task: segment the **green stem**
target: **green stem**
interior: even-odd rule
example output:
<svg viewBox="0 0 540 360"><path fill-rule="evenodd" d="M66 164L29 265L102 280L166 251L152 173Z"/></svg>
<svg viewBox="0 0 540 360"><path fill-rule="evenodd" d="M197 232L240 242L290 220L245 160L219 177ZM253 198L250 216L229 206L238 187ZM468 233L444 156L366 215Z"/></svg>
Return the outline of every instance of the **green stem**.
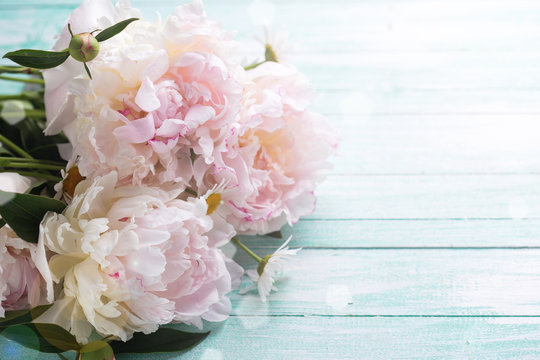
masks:
<svg viewBox="0 0 540 360"><path fill-rule="evenodd" d="M239 241L235 236L232 240L235 243L249 255L259 263L260 263L264 260L262 258L258 256L245 245Z"/></svg>
<svg viewBox="0 0 540 360"><path fill-rule="evenodd" d="M35 100L39 99L40 95L40 93L36 92L25 92L18 94L0 95L0 101L15 100Z"/></svg>
<svg viewBox="0 0 540 360"><path fill-rule="evenodd" d="M30 163L42 164L55 165L65 167L66 163L66 162L48 160L38 159L31 159L15 157L0 157L0 164L2 161L17 162L27 163L32 164Z"/></svg>
<svg viewBox="0 0 540 360"><path fill-rule="evenodd" d="M14 172L24 176L39 178L56 182L59 182L63 180L61 177L56 176L45 173L28 171L24 171L16 169L11 169L8 171L3 170L5 171L0 170L0 172Z"/></svg>
<svg viewBox="0 0 540 360"><path fill-rule="evenodd" d="M25 158L29 159L33 159L34 158L25 151L10 140L4 136L0 134L0 142L2 143L19 155Z"/></svg>
<svg viewBox="0 0 540 360"><path fill-rule="evenodd" d="M37 79L29 78L31 79L25 78L17 78L8 76L0 75L0 79L11 81L21 82L28 83L39 84L44 85L44 83L45 83L43 79Z"/></svg>
<svg viewBox="0 0 540 360"><path fill-rule="evenodd" d="M64 170L65 168L64 166L60 166L47 164L31 163L20 163L17 162L13 163L0 163L0 167L5 168L23 168L34 169L47 170L51 170L55 171Z"/></svg>
<svg viewBox="0 0 540 360"><path fill-rule="evenodd" d="M30 67L12 66L0 66L0 73L14 73L35 74L41 74L41 73L38 69L28 68Z"/></svg>
<svg viewBox="0 0 540 360"><path fill-rule="evenodd" d="M47 113L43 110L29 109L24 111L26 117L30 117L45 118ZM13 113L7 111L3 112L0 113L0 114L2 118L8 118L11 116L17 116L21 113L17 112L13 112Z"/></svg>
<svg viewBox="0 0 540 360"><path fill-rule="evenodd" d="M244 67L245 70L249 70L253 69L266 62L266 60L261 62L260 62L249 65Z"/></svg>

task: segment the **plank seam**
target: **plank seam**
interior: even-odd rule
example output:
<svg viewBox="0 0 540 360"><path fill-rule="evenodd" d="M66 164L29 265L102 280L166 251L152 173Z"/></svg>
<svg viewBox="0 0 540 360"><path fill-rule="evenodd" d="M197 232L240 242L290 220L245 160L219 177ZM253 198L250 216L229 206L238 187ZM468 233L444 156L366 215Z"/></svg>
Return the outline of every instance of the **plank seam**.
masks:
<svg viewBox="0 0 540 360"><path fill-rule="evenodd" d="M454 218L450 217L444 218L439 218L306 218L300 219L301 222L310 221L375 221L418 221L483 221L536 221L540 220L540 217L522 217L518 218L506 217L481 217L459 218Z"/></svg>
<svg viewBox="0 0 540 360"><path fill-rule="evenodd" d="M308 318L312 317L317 318L323 317L334 318L536 318L540 319L540 314L532 315L445 315L423 315L419 314L403 315L379 314L337 314L333 315L323 314L266 314L262 315L254 314L231 314L230 317L250 317L254 318L271 317L301 317Z"/></svg>

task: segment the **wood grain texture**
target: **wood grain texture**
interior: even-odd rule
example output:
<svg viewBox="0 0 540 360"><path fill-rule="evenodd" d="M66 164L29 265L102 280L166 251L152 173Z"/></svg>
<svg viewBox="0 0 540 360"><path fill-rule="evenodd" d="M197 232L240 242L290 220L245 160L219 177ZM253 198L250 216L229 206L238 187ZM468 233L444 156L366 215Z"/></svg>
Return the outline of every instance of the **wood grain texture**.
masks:
<svg viewBox="0 0 540 360"><path fill-rule="evenodd" d="M252 58L261 54L251 35L260 32L260 16L272 15L277 26L288 30L295 49L289 60L310 78L320 95L312 108L326 115L342 133L343 141L332 172L317 191L319 198L316 212L283 231L285 237L293 234L292 247L303 247L267 304L260 303L253 291L243 296L233 293L233 317L221 324L206 324L214 332L201 346L181 355L121 357L131 359L400 359L535 359L540 358L540 269L540 84L540 2L528 0L339 0L335 1L275 0L261 13L260 1L242 0L226 1L206 0L206 12L248 45L241 55ZM0 48L2 53L24 47L49 48L59 28L79 0L1 0L0 5ZM187 1L167 0L133 0L148 19L155 19L155 10L169 15L177 4ZM18 348L0 337L0 357L54 359ZM279 247L283 240L267 238L242 238L261 256ZM250 269L252 260L228 246L225 250ZM0 81L0 93L15 92L21 87Z"/></svg>
<svg viewBox="0 0 540 360"><path fill-rule="evenodd" d="M300 359L329 360L384 359L497 359L536 360L540 355L538 344L540 337L540 318L460 317L369 317L295 316L274 317L270 316L232 316L224 323L211 325L212 333L203 344L181 355L157 354L118 356L117 359L144 360L180 359L185 360L221 360L236 359L240 360L261 359L283 360ZM36 359L33 355L7 343L0 337L0 346L8 356L15 358ZM41 354L39 360L56 360L56 356Z"/></svg>
<svg viewBox="0 0 540 360"><path fill-rule="evenodd" d="M449 174L462 172L477 173L513 173L540 172L540 161L531 161L531 159L540 159L540 114L522 115L518 114L456 115L392 115L378 116L357 114L353 115L329 116L330 120L337 125L342 134L347 134L340 145L339 154L334 161L335 167L334 173L352 174L441 173ZM359 159L352 163L351 158Z"/></svg>
<svg viewBox="0 0 540 360"><path fill-rule="evenodd" d="M339 249L305 249L291 262L285 275L277 284L279 291L273 294L268 304L261 304L255 290L245 295L233 295L233 313L237 315L305 315L376 316L381 315L402 316L493 315L516 316L540 316L540 292L534 290L540 287L540 275L537 265L540 261L540 250L536 249ZM242 252L235 257L242 263L253 264ZM265 255L266 251L259 251L260 255Z"/></svg>
<svg viewBox="0 0 540 360"><path fill-rule="evenodd" d="M305 218L314 219L456 219L481 218L501 219L516 218L535 218L540 216L540 175L515 174L501 175L392 175L352 175L329 176L317 191L318 196L317 211Z"/></svg>
<svg viewBox="0 0 540 360"><path fill-rule="evenodd" d="M383 219L372 220L364 219L305 219L300 221L292 227L286 226L281 230L285 239L292 235L290 247L343 249L366 248L454 248L540 247L540 219ZM283 240L269 237L251 237L245 236L240 238L251 248L265 250L276 249L282 244Z"/></svg>

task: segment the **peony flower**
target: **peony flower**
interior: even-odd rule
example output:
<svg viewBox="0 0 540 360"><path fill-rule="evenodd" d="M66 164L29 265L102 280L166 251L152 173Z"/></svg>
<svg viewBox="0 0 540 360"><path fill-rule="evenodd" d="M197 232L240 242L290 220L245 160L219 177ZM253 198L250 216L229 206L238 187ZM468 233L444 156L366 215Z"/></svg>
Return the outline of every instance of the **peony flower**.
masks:
<svg viewBox="0 0 540 360"><path fill-rule="evenodd" d="M252 285L240 290L240 294L246 293L257 286L258 292L262 302L265 302L271 291L275 291L279 290L274 285L275 279L283 273L285 262L291 257L297 254L301 249L289 249L287 245L293 237L289 237L287 241L277 250L271 255L266 255L260 262L257 270L247 270L246 273L250 279L255 283Z"/></svg>
<svg viewBox="0 0 540 360"><path fill-rule="evenodd" d="M31 179L20 175L17 173L2 172L4 173L0 173L0 189L7 192L24 193L27 189L31 187L32 183Z"/></svg>
<svg viewBox="0 0 540 360"><path fill-rule="evenodd" d="M69 57L63 64L55 68L42 71L45 82L45 89L44 98L47 121L46 136L59 133L75 120L75 107L80 96L84 93L88 83L84 70L80 63ZM113 6L110 0L86 0L73 11L67 21L70 25L74 34L82 33L106 28L120 21L133 17L141 17L139 10L129 7L129 1L123 0L118 1L117 5ZM68 48L71 38L68 28L66 24L52 50L61 51Z"/></svg>
<svg viewBox="0 0 540 360"><path fill-rule="evenodd" d="M43 221L39 242L54 254L49 262L53 280L63 287L53 307L38 320L58 324L74 334L79 342L86 342L93 329L103 336L112 335L125 341L135 332L151 333L161 325L173 321L202 326L202 320L219 321L226 319L231 309L231 302L225 295L238 285L243 271L239 266L224 256L217 246L227 242L222 236L224 232L206 215L208 207L204 199L192 198L187 201L177 199L183 187L155 188L129 185L117 186L117 173L113 172L105 176L80 182L77 186L71 203L62 214L49 213Z"/></svg>
<svg viewBox="0 0 540 360"><path fill-rule="evenodd" d="M0 229L0 317L5 317L5 311L19 310L47 303L52 302L53 298L52 280L48 268L44 249L21 239L6 225Z"/></svg>
<svg viewBox="0 0 540 360"><path fill-rule="evenodd" d="M106 174L112 170L117 171L122 183L159 185L166 182L189 182L192 175L192 156L201 156L207 164L213 163L215 155L226 150L226 143L230 127L240 111L242 88L232 75L238 69L228 59L234 47L227 34L218 26L207 19L201 1L178 7L173 15L163 22L151 23L140 20L129 25L122 33L100 44L100 52L96 59L88 63L95 80L90 80L83 74L65 82L58 90L53 90L56 79L60 75L67 79L74 76L73 69L68 62L45 76L47 108L59 109L59 114L48 113L48 134L64 130L74 147L74 156L79 158L78 166L83 176L92 177ZM89 31L101 24L114 22L138 12L128 7L128 2L121 2L115 7L102 5L102 1L85 1L81 7L73 12L71 20L75 22L83 9L92 16L100 7L100 20L84 23L84 31ZM64 47L67 40L63 35L55 47ZM68 87L67 101L65 91L59 90Z"/></svg>
<svg viewBox="0 0 540 360"><path fill-rule="evenodd" d="M315 187L323 178L322 171L329 167L327 159L337 146L335 132L330 128L326 119L320 115L306 110L312 99L312 91L306 78L289 66L273 62L267 62L246 73L244 99L244 108L237 126L231 130L231 135L228 141L228 151L215 158L215 164L208 166L200 159L194 161L194 178L201 193L224 181L228 184L226 193L222 194L223 206L221 210L227 221L233 224L238 233L249 234L263 234L279 230L285 223L294 224L300 217L311 213L315 207Z"/></svg>

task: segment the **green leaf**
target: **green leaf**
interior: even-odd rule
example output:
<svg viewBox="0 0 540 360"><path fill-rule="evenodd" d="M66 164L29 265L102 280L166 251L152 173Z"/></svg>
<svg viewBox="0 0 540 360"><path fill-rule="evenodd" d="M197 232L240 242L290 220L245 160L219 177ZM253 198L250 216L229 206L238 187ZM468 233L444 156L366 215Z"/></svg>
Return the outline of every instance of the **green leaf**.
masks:
<svg viewBox="0 0 540 360"><path fill-rule="evenodd" d="M89 343L83 346L80 350L80 360L114 360L114 353L110 345L106 342L102 340L97 340Z"/></svg>
<svg viewBox="0 0 540 360"><path fill-rule="evenodd" d="M1 146L0 147L0 156L3 155L11 155L11 152L7 149Z"/></svg>
<svg viewBox="0 0 540 360"><path fill-rule="evenodd" d="M100 42L102 42L116 35L125 29L130 23L134 21L139 20L138 18L131 18L120 22L105 29L95 36L96 39Z"/></svg>
<svg viewBox="0 0 540 360"><path fill-rule="evenodd" d="M26 194L39 195L41 194L42 190L46 188L47 182L46 180L40 180L25 191Z"/></svg>
<svg viewBox="0 0 540 360"><path fill-rule="evenodd" d="M30 49L23 49L11 52L4 55L3 58L7 58L20 65L38 69L44 69L53 68L62 64L69 56L69 51L65 50L60 52L56 52Z"/></svg>
<svg viewBox="0 0 540 360"><path fill-rule="evenodd" d="M57 144L45 144L47 145L42 145L34 147L35 148L28 149L28 153L32 156L37 159L56 161L64 161L59 154L58 148Z"/></svg>
<svg viewBox="0 0 540 360"><path fill-rule="evenodd" d="M67 205L57 200L40 196L25 194L11 193L0 190L0 215L19 237L29 242L37 243L39 235L39 225L46 213L50 211L61 213Z"/></svg>
<svg viewBox="0 0 540 360"><path fill-rule="evenodd" d="M166 352L174 352L186 349L196 345L205 339L211 332L201 333L190 333L169 328L160 328L154 333L146 335L142 333L135 333L132 339L126 342L116 341L111 342L110 344L115 353L143 353Z"/></svg>
<svg viewBox="0 0 540 360"><path fill-rule="evenodd" d="M2 331L1 335L25 347L45 353L60 353L71 350L79 351L80 347L73 335L58 325L40 323L32 324L23 324L10 327Z"/></svg>
<svg viewBox="0 0 540 360"><path fill-rule="evenodd" d="M26 309L22 310L12 311L5 312L5 317L0 319L0 328L29 323L31 322L42 314L52 306L52 304L35 307L31 309Z"/></svg>
<svg viewBox="0 0 540 360"><path fill-rule="evenodd" d="M283 236L280 230L269 233L265 234L267 236L278 239L282 239L283 237Z"/></svg>
<svg viewBox="0 0 540 360"><path fill-rule="evenodd" d="M92 76L90 71L85 61L83 64L86 72L90 79L92 80Z"/></svg>

